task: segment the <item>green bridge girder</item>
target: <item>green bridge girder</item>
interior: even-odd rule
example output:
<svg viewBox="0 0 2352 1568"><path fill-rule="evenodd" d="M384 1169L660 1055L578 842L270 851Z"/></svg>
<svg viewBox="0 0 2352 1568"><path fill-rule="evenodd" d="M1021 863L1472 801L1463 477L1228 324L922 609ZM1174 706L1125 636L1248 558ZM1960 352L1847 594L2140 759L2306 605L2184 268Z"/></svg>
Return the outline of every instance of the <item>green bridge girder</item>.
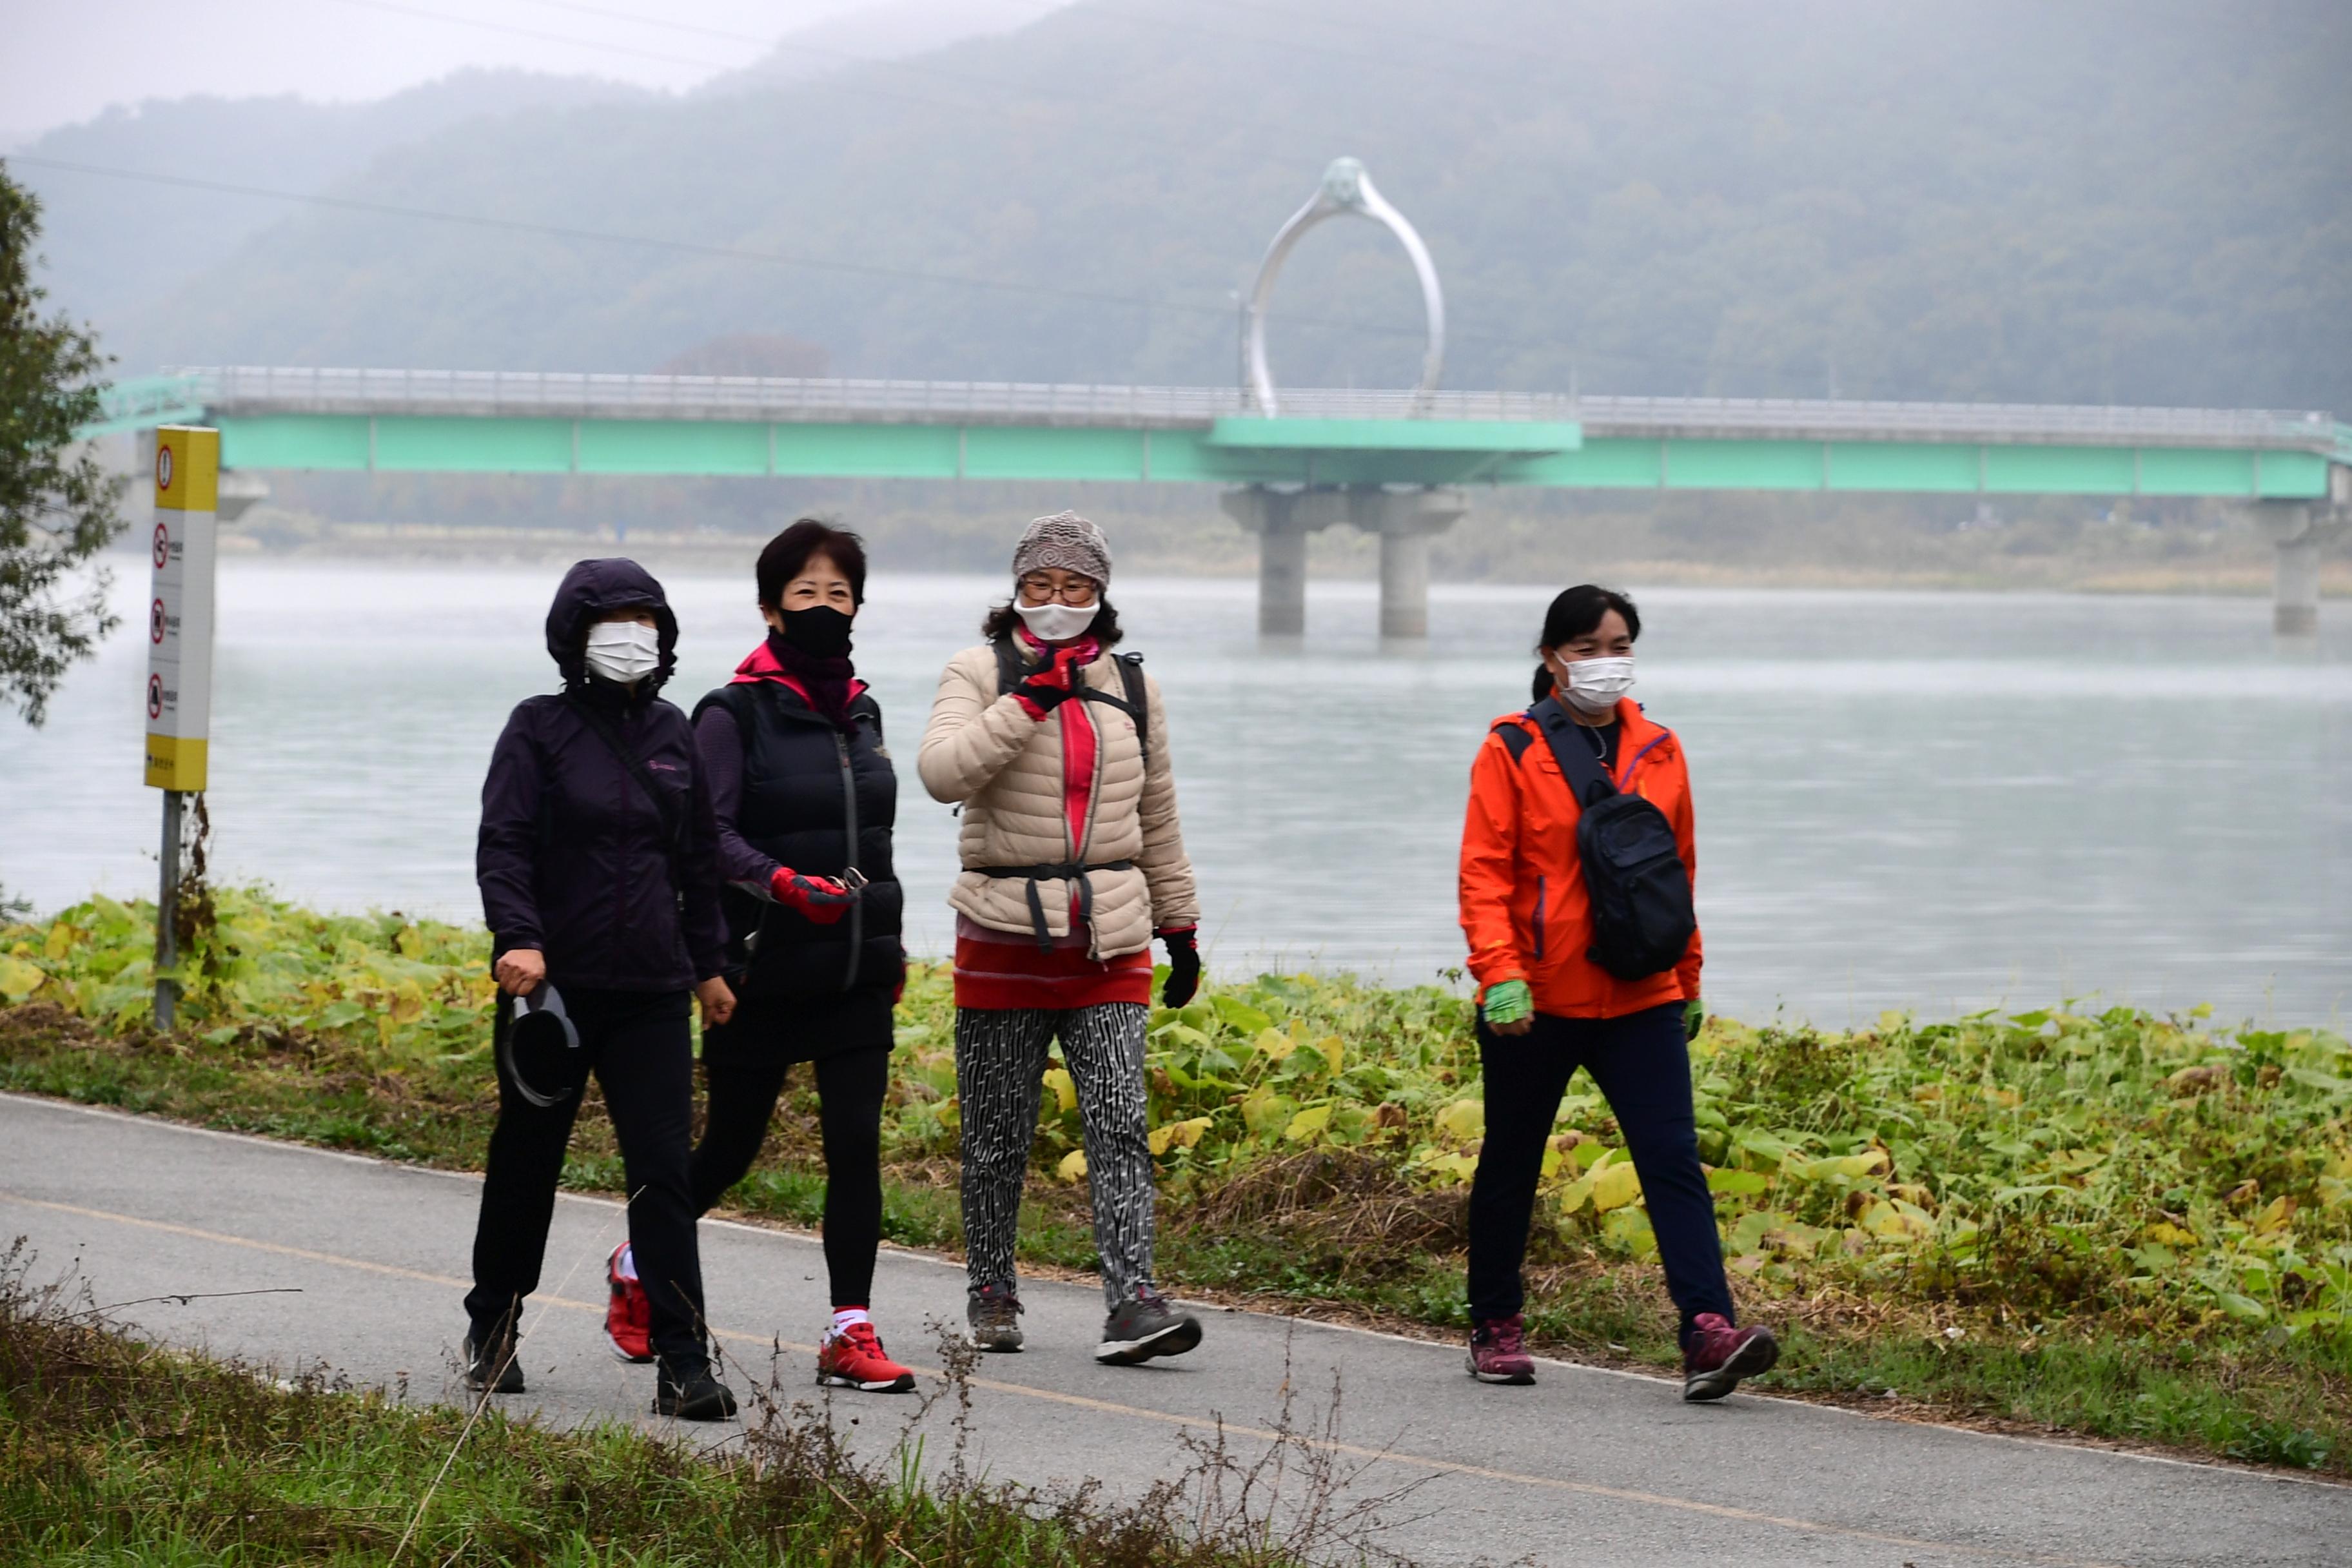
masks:
<svg viewBox="0 0 2352 1568"><path fill-rule="evenodd" d="M1208 430L963 425L281 414L218 415L224 465L234 468L404 472L1082 480L1244 484L1475 484L1609 489L2126 494L2288 500L2325 497L2329 459L2321 453L2221 447L1706 438L1581 438L1573 426L1396 421L1221 419Z"/></svg>
<svg viewBox="0 0 2352 1568"><path fill-rule="evenodd" d="M221 429L225 467L267 470L1165 482L1289 487L1497 485L1570 488L2179 496L2289 501L2342 498L2352 462L2352 428L2318 414L1989 405L1562 397L1509 394L1292 394L1319 416L1260 417L1231 389L235 368L126 380L104 390L104 413L83 435L197 421Z"/></svg>

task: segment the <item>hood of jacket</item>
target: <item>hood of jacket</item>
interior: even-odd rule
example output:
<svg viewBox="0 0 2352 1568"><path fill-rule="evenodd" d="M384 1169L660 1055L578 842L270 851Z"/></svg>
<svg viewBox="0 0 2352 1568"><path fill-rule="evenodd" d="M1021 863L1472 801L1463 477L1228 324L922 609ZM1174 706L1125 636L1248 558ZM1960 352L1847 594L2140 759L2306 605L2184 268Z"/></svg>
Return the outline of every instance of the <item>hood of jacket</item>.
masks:
<svg viewBox="0 0 2352 1568"><path fill-rule="evenodd" d="M582 560L571 566L557 589L546 620L547 647L569 686L585 683L584 642L588 628L608 612L623 609L649 608L655 616L659 663L633 693L641 700L659 690L676 670L678 626L659 582L636 562L624 558Z"/></svg>

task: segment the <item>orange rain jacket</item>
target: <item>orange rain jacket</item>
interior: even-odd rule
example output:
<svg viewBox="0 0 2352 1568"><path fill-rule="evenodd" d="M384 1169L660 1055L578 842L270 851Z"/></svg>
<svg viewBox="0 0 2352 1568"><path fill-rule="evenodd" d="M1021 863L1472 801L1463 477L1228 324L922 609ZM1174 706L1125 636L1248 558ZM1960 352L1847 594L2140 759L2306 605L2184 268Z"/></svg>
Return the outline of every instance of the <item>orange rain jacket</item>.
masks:
<svg viewBox="0 0 2352 1568"><path fill-rule="evenodd" d="M1591 918L1575 837L1580 810L1536 722L1515 713L1495 722L1521 726L1532 741L1516 763L1499 733L1490 732L1474 760L1459 871L1460 914L1482 1000L1486 987L1515 979L1529 983L1537 1012L1556 1016L1611 1018L1698 996L1703 948L1696 931L1676 967L1639 980L1621 980L1588 958ZM1620 699L1615 784L1656 805L1674 826L1682 859L1696 879L1693 806L1685 757L1674 732L1648 720L1632 699Z"/></svg>

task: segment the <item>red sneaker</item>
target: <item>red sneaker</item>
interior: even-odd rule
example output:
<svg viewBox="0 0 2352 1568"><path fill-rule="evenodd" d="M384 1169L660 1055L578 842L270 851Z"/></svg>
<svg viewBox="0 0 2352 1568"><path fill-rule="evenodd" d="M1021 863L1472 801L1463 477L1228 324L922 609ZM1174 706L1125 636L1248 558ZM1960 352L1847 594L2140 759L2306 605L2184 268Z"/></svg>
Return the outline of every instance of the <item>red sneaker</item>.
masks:
<svg viewBox="0 0 2352 1568"><path fill-rule="evenodd" d="M1474 1378L1486 1383L1522 1385L1535 1382L1533 1361L1524 1347L1523 1315L1516 1314L1508 1318L1475 1320L1471 1335L1468 1369Z"/></svg>
<svg viewBox="0 0 2352 1568"><path fill-rule="evenodd" d="M1685 1400L1693 1402L1710 1401L1727 1396L1743 1378L1761 1374L1776 1363L1780 1348L1770 1330L1760 1326L1736 1328L1717 1313L1700 1313L1694 1321L1694 1333L1685 1351Z"/></svg>
<svg viewBox="0 0 2352 1568"><path fill-rule="evenodd" d="M618 1268L626 1243L615 1248L608 1260L607 1273L609 1295L604 1332L614 1354L624 1363L648 1363L655 1360L649 1342L650 1320L649 1301L638 1279L622 1276Z"/></svg>
<svg viewBox="0 0 2352 1568"><path fill-rule="evenodd" d="M816 1380L820 1384L852 1388L866 1392L905 1392L913 1390L915 1380L912 1371L888 1359L871 1322L856 1322L836 1333L828 1333L819 1351Z"/></svg>

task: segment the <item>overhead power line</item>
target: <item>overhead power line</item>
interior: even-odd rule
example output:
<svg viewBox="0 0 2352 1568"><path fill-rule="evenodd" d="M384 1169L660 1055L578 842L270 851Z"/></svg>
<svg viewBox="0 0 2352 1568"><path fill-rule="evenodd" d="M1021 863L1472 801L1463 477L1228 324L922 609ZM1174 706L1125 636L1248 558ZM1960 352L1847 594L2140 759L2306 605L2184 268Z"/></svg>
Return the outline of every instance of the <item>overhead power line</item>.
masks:
<svg viewBox="0 0 2352 1568"><path fill-rule="evenodd" d="M1233 301L1206 304L845 260L438 209L315 193L302 193L183 175L116 168L38 155L9 154L0 162L144 183L287 202L375 216L436 222L570 240L606 243L708 258L813 269L1081 303L1234 319ZM1306 316L1286 316L1287 324L1331 328L1384 335L1421 337L1423 328ZM1454 336L1527 344L1527 337L1472 333Z"/></svg>

